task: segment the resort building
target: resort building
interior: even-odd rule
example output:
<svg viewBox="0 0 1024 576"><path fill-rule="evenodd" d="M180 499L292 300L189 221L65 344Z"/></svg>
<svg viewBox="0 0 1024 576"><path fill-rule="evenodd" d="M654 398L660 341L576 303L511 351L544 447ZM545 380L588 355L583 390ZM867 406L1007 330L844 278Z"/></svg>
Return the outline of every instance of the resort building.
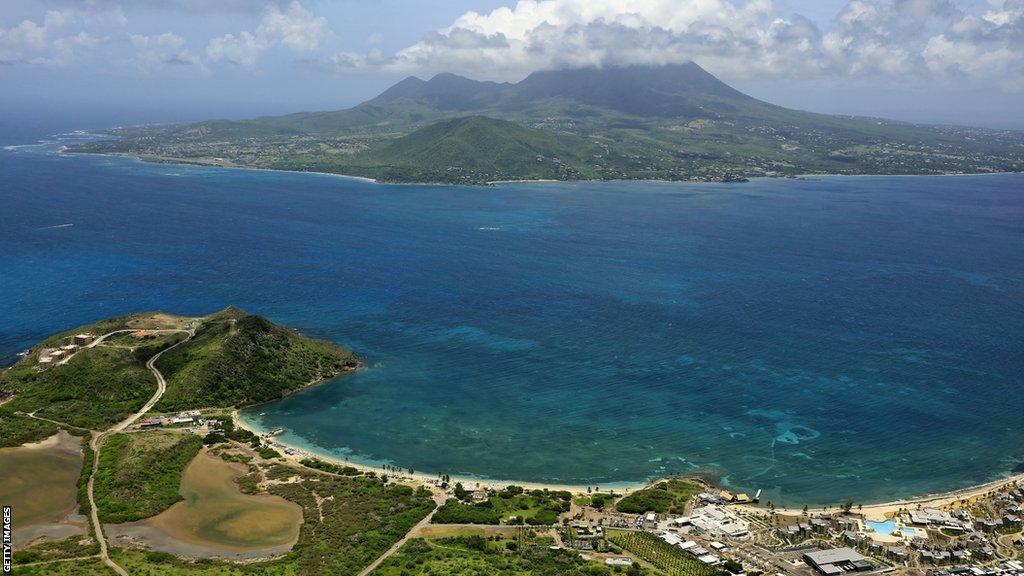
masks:
<svg viewBox="0 0 1024 576"><path fill-rule="evenodd" d="M838 548L834 549L814 551L805 553L802 557L806 563L824 576L832 576L849 572L871 571L872 567L865 557L851 548Z"/></svg>
<svg viewBox="0 0 1024 576"><path fill-rule="evenodd" d="M913 510L908 512L911 523L921 525L945 527L960 530L966 530L970 526L966 526L964 522L956 518L951 514L947 512L933 508L926 508L922 510Z"/></svg>
<svg viewBox="0 0 1024 576"><path fill-rule="evenodd" d="M694 509L690 517L692 525L699 530L713 537L743 538L749 534L749 523L723 507L711 505Z"/></svg>

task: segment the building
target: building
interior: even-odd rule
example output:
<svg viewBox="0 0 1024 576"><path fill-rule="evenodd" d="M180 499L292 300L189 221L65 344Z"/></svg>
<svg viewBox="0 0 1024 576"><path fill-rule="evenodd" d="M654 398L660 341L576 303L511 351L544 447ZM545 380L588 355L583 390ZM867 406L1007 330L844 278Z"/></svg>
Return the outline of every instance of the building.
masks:
<svg viewBox="0 0 1024 576"><path fill-rule="evenodd" d="M701 508L694 509L691 515L691 522L694 527L715 538L721 537L742 538L748 535L750 523L722 507L708 505Z"/></svg>
<svg viewBox="0 0 1024 576"><path fill-rule="evenodd" d="M832 576L849 572L869 571L873 568L866 558L851 548L838 548L834 549L814 551L805 553L802 557L806 563L824 576Z"/></svg>
<svg viewBox="0 0 1024 576"><path fill-rule="evenodd" d="M933 508L926 508L922 510L914 510L909 512L911 523L920 525L931 526L937 526L960 530L964 530L968 527L963 522L957 519L951 514L947 512Z"/></svg>
<svg viewBox="0 0 1024 576"><path fill-rule="evenodd" d="M73 337L73 343L80 347L86 346L90 344L95 340L95 336L93 334L86 333L82 334L78 334Z"/></svg>

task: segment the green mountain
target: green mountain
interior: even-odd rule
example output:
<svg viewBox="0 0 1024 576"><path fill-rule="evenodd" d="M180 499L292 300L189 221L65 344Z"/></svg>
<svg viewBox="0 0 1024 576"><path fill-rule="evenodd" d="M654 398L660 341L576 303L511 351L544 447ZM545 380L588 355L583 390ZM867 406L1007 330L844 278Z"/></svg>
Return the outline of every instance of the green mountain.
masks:
<svg viewBox="0 0 1024 576"><path fill-rule="evenodd" d="M779 107L741 93L692 63L657 67L594 68L535 72L518 83L481 82L451 74L440 74L426 81L410 76L371 100L350 109L233 121L213 121L181 125L138 127L112 131L119 138L80 146L71 151L130 154L149 160L331 172L371 177L387 181L480 183L507 178L725 180L756 176L785 176L805 173L888 174L980 173L1024 170L1024 133L948 126L930 126L873 119L816 114Z"/></svg>
<svg viewBox="0 0 1024 576"><path fill-rule="evenodd" d="M57 428L104 430L140 409L157 391L157 382L145 363L164 349L156 364L167 381L167 389L155 409L171 411L198 408L241 406L277 399L295 390L356 367L358 363L353 354L330 343L306 338L293 330L275 325L259 316L232 308L198 319L147 313L109 319L48 338L8 369L0 369L0 447L42 439L56 432ZM45 360L63 346L70 346L76 334L104 336L95 346L75 349L67 362ZM187 329L194 329L195 335L186 340Z"/></svg>
<svg viewBox="0 0 1024 576"><path fill-rule="evenodd" d="M353 354L330 343L303 337L291 329L275 325L261 316L250 315L233 307L204 319L190 340L168 351L159 358L156 367L164 374L168 389L154 408L161 411L173 411L200 407L243 406L278 399L289 393L356 367L357 362Z"/></svg>

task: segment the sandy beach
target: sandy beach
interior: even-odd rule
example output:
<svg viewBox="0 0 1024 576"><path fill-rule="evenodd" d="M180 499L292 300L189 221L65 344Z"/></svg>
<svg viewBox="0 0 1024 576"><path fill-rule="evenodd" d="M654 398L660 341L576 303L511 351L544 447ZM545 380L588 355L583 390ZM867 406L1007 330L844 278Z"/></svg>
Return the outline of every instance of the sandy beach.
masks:
<svg viewBox="0 0 1024 576"><path fill-rule="evenodd" d="M941 508L955 504L959 502L974 499L1017 483L1024 483L1024 474L1018 474L1012 476L977 485L945 492L874 504L866 504L861 508L857 508L857 512L870 520L882 520L892 517L901 510L923 508ZM803 513L802 509L784 508L775 508L778 514L799 516ZM761 513L767 509L762 506L744 505L744 508Z"/></svg>
<svg viewBox="0 0 1024 576"><path fill-rule="evenodd" d="M313 452L275 437L274 442L281 447L289 448L296 453L290 455L282 453L282 457L292 462L297 463L306 458L313 458L343 466L348 466L364 472L385 473L392 479L409 484L434 484L440 475L415 472L411 474L406 470L400 472L386 472L379 466L373 466L346 460L333 455ZM586 493L596 486L573 485L533 482L499 480L467 476L449 475L452 484L460 482L468 489L483 487L499 489L509 485L515 485L530 490L568 491L577 495ZM650 482L642 482L599 486L602 492L613 491L617 494L625 494L646 487L657 480ZM265 434L263 430L253 427L240 418L237 410L232 410L232 417L236 427L244 429L258 435Z"/></svg>
<svg viewBox="0 0 1024 576"><path fill-rule="evenodd" d="M866 504L857 511L872 520L882 520L893 515L902 509L933 507L939 508L981 496L1015 483L1024 482L1024 473L977 485L945 492L873 504ZM499 489L512 484L529 489L566 490L578 495L588 493L588 486L516 481L507 481L464 476L451 476L451 483L460 482L467 488L486 487ZM349 466L365 472L382 473L381 467L351 462L334 456L313 452L292 444L275 439L278 445L292 449L295 453L291 455L281 454L289 461L297 463L306 458L314 458L344 466ZM432 484L438 479L437 475L403 472L397 475L389 474L393 479L411 484ZM613 491L617 494L626 494L655 484L664 478L657 478L650 481L601 487L603 492ZM235 425L259 435L265 432L243 422L236 409L232 414ZM765 513L768 509L764 504L741 504L737 507L757 513ZM775 508L776 513L788 515L802 515L802 509L788 508Z"/></svg>

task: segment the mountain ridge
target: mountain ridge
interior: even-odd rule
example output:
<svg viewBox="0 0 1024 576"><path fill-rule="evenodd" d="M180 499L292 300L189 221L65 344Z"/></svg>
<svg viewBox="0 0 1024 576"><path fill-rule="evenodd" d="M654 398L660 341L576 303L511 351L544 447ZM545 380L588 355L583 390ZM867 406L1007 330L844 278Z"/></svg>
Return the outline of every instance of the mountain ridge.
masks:
<svg viewBox="0 0 1024 576"><path fill-rule="evenodd" d="M819 114L784 108L744 94L692 62L655 67L635 66L538 71L515 83L480 81L445 72L424 80L411 75L371 99L349 109L302 113L240 121L215 121L157 127L129 128L112 132L120 139L77 146L72 151L129 154L149 160L341 173L398 182L484 183L495 180L531 178L538 170L528 155L560 159L556 178L643 179L728 181L757 176L791 176L808 173L861 174L917 174L980 173L1024 170L1024 132L923 125L883 120ZM474 122L491 138L511 140L493 145L470 130L454 136L441 129L419 132L431 125L466 116L491 118L537 132L523 132L510 124ZM404 157L394 153L393 144L414 134L416 154ZM444 153L433 159L419 152L431 149L464 151L460 157ZM568 136L575 138L577 153L567 149ZM422 139L430 134L447 140L428 143ZM538 151L533 147L544 144L552 148Z"/></svg>

